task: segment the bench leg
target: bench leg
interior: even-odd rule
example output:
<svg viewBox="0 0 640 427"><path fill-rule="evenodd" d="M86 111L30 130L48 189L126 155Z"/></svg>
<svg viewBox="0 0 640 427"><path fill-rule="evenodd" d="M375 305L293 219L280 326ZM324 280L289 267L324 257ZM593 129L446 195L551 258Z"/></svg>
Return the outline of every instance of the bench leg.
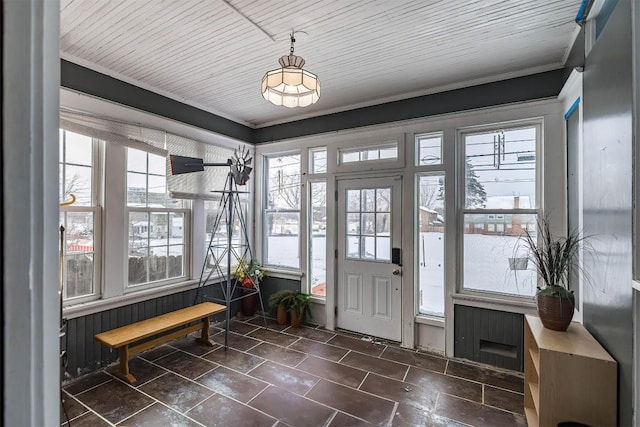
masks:
<svg viewBox="0 0 640 427"><path fill-rule="evenodd" d="M202 327L201 336L198 338L196 338L196 341L207 345L212 347L216 344L210 339L209 334L209 317L206 317L202 319Z"/></svg>
<svg viewBox="0 0 640 427"><path fill-rule="evenodd" d="M115 375L132 385L136 383L136 378L130 373L128 364L129 358L129 349L128 345L119 348L120 366L120 370Z"/></svg>

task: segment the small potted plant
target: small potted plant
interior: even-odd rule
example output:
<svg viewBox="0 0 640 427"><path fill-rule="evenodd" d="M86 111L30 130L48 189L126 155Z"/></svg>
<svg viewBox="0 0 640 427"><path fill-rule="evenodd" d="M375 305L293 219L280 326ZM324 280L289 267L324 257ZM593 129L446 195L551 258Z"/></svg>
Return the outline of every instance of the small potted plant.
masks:
<svg viewBox="0 0 640 427"><path fill-rule="evenodd" d="M246 316L252 316L255 314L256 306L256 294L252 292L264 277L264 270L256 259L251 259L249 262L243 259L233 268L232 275L245 293L250 294L241 299L242 312Z"/></svg>
<svg viewBox="0 0 640 427"><path fill-rule="evenodd" d="M287 322L287 314L290 310L290 308L296 297L296 292L291 290L281 290L272 294L269 298L268 303L270 308L272 312L276 312L277 319L277 323L284 326Z"/></svg>
<svg viewBox="0 0 640 427"><path fill-rule="evenodd" d="M306 314L311 315L310 310L310 303L311 305L310 295L305 293L297 293L294 298L291 305L289 310L291 315L291 327L300 327L303 320Z"/></svg>
<svg viewBox="0 0 640 427"><path fill-rule="evenodd" d="M552 234L548 220L540 217L537 222L538 233L537 238L526 229L521 238L528 252L527 259L534 265L538 275L540 284L537 288L536 296L538 313L542 323L548 329L564 331L568 328L574 314L575 302L573 291L569 289L568 282L570 274L575 271L581 271L578 255L584 241L578 230L573 230L565 237L557 237Z"/></svg>

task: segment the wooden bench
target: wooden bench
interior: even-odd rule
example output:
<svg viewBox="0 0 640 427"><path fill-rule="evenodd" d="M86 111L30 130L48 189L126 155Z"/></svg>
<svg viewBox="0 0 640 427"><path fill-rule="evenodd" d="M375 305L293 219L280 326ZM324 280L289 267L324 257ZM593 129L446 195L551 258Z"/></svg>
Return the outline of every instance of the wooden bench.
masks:
<svg viewBox="0 0 640 427"><path fill-rule="evenodd" d="M215 346L209 337L209 317L217 313L224 312L227 308L222 305L210 302L205 302L196 305L161 315L108 331L95 335L95 339L110 347L119 350L120 370L116 375L131 384L135 384L136 380L129 370L128 362L131 357L139 353L171 340L201 329L201 334L197 341L210 346ZM130 344L144 339L188 324L195 321L201 321L197 324L186 326L130 348Z"/></svg>

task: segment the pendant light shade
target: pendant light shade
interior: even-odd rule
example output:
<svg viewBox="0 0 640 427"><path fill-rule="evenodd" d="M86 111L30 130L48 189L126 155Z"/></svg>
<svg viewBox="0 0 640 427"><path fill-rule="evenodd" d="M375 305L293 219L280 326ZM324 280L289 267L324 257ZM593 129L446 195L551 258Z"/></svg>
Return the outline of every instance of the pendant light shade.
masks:
<svg viewBox="0 0 640 427"><path fill-rule="evenodd" d="M265 99L276 105L280 105L291 108L298 107L304 107L316 103L320 97L320 83L316 75L303 69L305 62L303 58L299 56L293 55L294 49L293 45L295 41L292 32L291 37L291 42L290 55L281 57L279 61L281 68L269 71L265 75L262 80L262 94Z"/></svg>

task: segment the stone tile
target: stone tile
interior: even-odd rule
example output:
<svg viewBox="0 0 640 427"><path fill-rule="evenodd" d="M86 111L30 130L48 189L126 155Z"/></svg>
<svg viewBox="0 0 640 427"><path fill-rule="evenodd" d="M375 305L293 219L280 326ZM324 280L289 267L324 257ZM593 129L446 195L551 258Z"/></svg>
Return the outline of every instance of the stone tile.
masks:
<svg viewBox="0 0 640 427"><path fill-rule="evenodd" d="M381 397L407 405L424 412L428 412L434 409L437 398L437 392L430 388L415 385L404 382L391 379L374 374L369 374L361 385L359 389Z"/></svg>
<svg viewBox="0 0 640 427"><path fill-rule="evenodd" d="M439 396L435 411L436 414L464 423L479 427L511 426L515 427L520 426L525 427L527 424L523 416L493 408L474 402L441 393Z"/></svg>
<svg viewBox="0 0 640 427"><path fill-rule="evenodd" d="M308 427L319 426L325 426L329 419L333 416L334 410L307 399L281 388L271 386L258 395L250 404L257 409L270 415L291 426L303 426Z"/></svg>
<svg viewBox="0 0 640 427"><path fill-rule="evenodd" d="M310 356L298 365L297 369L307 372L320 377L326 379L354 388L358 388L367 374L367 372L362 370L347 366L334 362L318 358L313 356Z"/></svg>
<svg viewBox="0 0 640 427"><path fill-rule="evenodd" d="M196 335L190 335L185 337L178 340L172 342L170 346L177 348L181 350L197 356L202 356L212 351L216 348L220 347L220 344L218 343L213 347L199 342L195 340Z"/></svg>
<svg viewBox="0 0 640 427"><path fill-rule="evenodd" d="M244 335L255 330L260 327L257 325L235 320L231 320L230 323L229 330L240 335ZM221 322L220 328L224 330L225 322Z"/></svg>
<svg viewBox="0 0 640 427"><path fill-rule="evenodd" d="M162 366L167 369L177 373L187 378L194 379L215 368L217 365L206 360L181 351L177 351L157 360L154 362Z"/></svg>
<svg viewBox="0 0 640 427"><path fill-rule="evenodd" d="M291 327L287 324L283 325L279 325L275 319L270 318L266 318L266 326L262 317L255 317L247 321L247 323L252 324L263 327L266 327L270 329L278 331L282 331Z"/></svg>
<svg viewBox="0 0 640 427"><path fill-rule="evenodd" d="M68 384L64 385L63 389L72 395L78 394L98 385L113 380L113 377L107 374L103 371L97 371L78 378L79 379L74 380Z"/></svg>
<svg viewBox="0 0 640 427"><path fill-rule="evenodd" d="M87 408L69 394L62 390L62 397L64 400L64 406L61 401L60 424L64 423L68 420L71 420L89 411Z"/></svg>
<svg viewBox="0 0 640 427"><path fill-rule="evenodd" d="M133 374L136 379L136 383L133 385L137 387L167 372L166 370L138 357L129 360L129 367L131 374ZM111 366L106 370L113 375L119 371L119 364Z"/></svg>
<svg viewBox="0 0 640 427"><path fill-rule="evenodd" d="M297 351L281 347L268 343L263 343L247 351L251 354L273 361L280 363L287 366L296 366L307 357L305 354Z"/></svg>
<svg viewBox="0 0 640 427"><path fill-rule="evenodd" d="M132 387L118 380L113 380L74 396L81 402L110 422L116 424L121 421L153 403L153 400Z"/></svg>
<svg viewBox="0 0 640 427"><path fill-rule="evenodd" d="M395 404L391 401L357 390L324 380L321 380L317 385L312 388L306 396L308 398L377 425L385 424L390 420Z"/></svg>
<svg viewBox="0 0 640 427"><path fill-rule="evenodd" d="M380 357L386 359L405 364L442 373L444 373L447 363L447 359L423 353L412 351L390 346L388 346L383 352Z"/></svg>
<svg viewBox="0 0 640 427"><path fill-rule="evenodd" d="M293 343L299 339L297 336L288 335L285 333L278 332L264 328L260 328L246 335L266 342L286 347Z"/></svg>
<svg viewBox="0 0 640 427"><path fill-rule="evenodd" d="M446 374L479 382L521 393L524 393L524 380L522 377L483 367L451 360L447 366Z"/></svg>
<svg viewBox="0 0 640 427"><path fill-rule="evenodd" d="M302 352L334 361L338 361L347 354L349 350L342 348L322 343L309 339L301 338L288 347Z"/></svg>
<svg viewBox="0 0 640 427"><path fill-rule="evenodd" d="M249 372L249 375L262 380L279 387L297 394L303 395L317 383L319 378L306 372L268 361Z"/></svg>
<svg viewBox="0 0 640 427"><path fill-rule="evenodd" d="M492 387L492 386L484 385L484 404L520 414L524 414L524 395Z"/></svg>
<svg viewBox="0 0 640 427"><path fill-rule="evenodd" d="M188 410L204 400L214 394L214 392L200 385L172 373L168 373L165 375L153 380L142 386L139 389L170 407L180 412L184 412Z"/></svg>
<svg viewBox="0 0 640 427"><path fill-rule="evenodd" d="M154 348L139 354L138 357L144 358L146 360L151 361L155 361L155 360L165 356L176 351L176 348L169 345L162 345L162 346Z"/></svg>
<svg viewBox="0 0 640 427"><path fill-rule="evenodd" d="M245 373L253 369L257 366L264 362L264 359L259 357L242 352L229 348L221 347L204 356L205 359L238 371Z"/></svg>
<svg viewBox="0 0 640 427"><path fill-rule="evenodd" d="M246 351L251 348L261 343L261 341L257 340L241 335L229 331L228 342L228 346L237 350L242 351ZM218 343L224 346L224 332L220 333L211 337Z"/></svg>
<svg viewBox="0 0 640 427"><path fill-rule="evenodd" d="M260 392L266 388L268 384L252 377L221 366L198 378L197 382L218 393L245 403L252 399Z"/></svg>
<svg viewBox="0 0 640 427"><path fill-rule="evenodd" d="M384 359L363 354L356 352L349 352L339 363L349 366L354 367L376 373L385 376L399 380L403 380L408 370L408 366Z"/></svg>
<svg viewBox="0 0 640 427"><path fill-rule="evenodd" d="M184 427L197 427L201 425L162 404L156 403L117 425L122 426L151 427L161 426Z"/></svg>
<svg viewBox="0 0 640 427"><path fill-rule="evenodd" d="M104 426L107 427L111 425L92 412L88 412L81 416L72 420L69 424L65 422L62 426L67 427L100 427Z"/></svg>
<svg viewBox="0 0 640 427"><path fill-rule="evenodd" d="M360 419L351 416L341 412L337 412L335 416L328 426L329 427L371 427L372 424Z"/></svg>
<svg viewBox="0 0 640 427"><path fill-rule="evenodd" d="M206 426L217 427L244 427L248 426L257 427L271 427L277 420L250 407L235 401L219 394L216 394L211 397L186 413L184 414Z"/></svg>
<svg viewBox="0 0 640 427"><path fill-rule="evenodd" d="M350 337L338 334L326 342L329 344L348 349L373 356L378 356L382 353L386 346L353 337Z"/></svg>
<svg viewBox="0 0 640 427"><path fill-rule="evenodd" d="M441 374L431 371L413 367L410 367L407 375L405 379L406 382L418 385L433 390L453 395L478 402L482 402L482 385L478 383L473 382Z"/></svg>
<svg viewBox="0 0 640 427"><path fill-rule="evenodd" d="M397 408L390 427L413 427L418 426L441 427L468 427L468 424L463 424L437 414L408 405L400 403Z"/></svg>
<svg viewBox="0 0 640 427"><path fill-rule="evenodd" d="M312 340L321 342L325 343L332 338L336 336L336 334L332 332L321 329L313 328L303 326L299 328L290 328L286 330L286 334L294 335Z"/></svg>

